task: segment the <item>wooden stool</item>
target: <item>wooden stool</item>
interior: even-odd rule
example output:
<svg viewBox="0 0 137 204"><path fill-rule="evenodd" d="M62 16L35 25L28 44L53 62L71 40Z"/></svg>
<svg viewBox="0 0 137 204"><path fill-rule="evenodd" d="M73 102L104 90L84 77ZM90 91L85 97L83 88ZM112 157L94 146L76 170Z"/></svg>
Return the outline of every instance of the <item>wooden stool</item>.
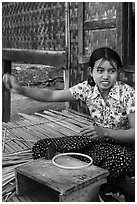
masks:
<svg viewBox="0 0 137 204"><path fill-rule="evenodd" d="M21 195L25 194L28 190L32 190L40 188L45 188L45 194L47 194L48 200L59 202L79 202L98 201L98 193L100 185L107 181L108 171L98 167L92 165L86 168L74 170L68 170L57 167L53 164L51 160L42 159L38 159L27 163L22 165L15 168L16 190L17 195ZM82 161L73 158L75 163L76 162L81 165Z"/></svg>

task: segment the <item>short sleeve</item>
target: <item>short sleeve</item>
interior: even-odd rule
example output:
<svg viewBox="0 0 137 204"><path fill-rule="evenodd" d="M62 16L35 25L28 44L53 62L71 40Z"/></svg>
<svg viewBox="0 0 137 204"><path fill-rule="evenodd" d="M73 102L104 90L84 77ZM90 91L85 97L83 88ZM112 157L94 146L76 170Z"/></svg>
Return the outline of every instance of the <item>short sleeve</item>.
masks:
<svg viewBox="0 0 137 204"><path fill-rule="evenodd" d="M125 91L124 96L124 105L126 108L127 115L128 114L135 112L135 89L128 85L126 85L125 88L124 93Z"/></svg>
<svg viewBox="0 0 137 204"><path fill-rule="evenodd" d="M80 100L79 99L83 101L86 101L88 93L89 93L89 86L87 82L88 81L84 81L84 82L78 84L70 88L69 89L71 93L76 100Z"/></svg>

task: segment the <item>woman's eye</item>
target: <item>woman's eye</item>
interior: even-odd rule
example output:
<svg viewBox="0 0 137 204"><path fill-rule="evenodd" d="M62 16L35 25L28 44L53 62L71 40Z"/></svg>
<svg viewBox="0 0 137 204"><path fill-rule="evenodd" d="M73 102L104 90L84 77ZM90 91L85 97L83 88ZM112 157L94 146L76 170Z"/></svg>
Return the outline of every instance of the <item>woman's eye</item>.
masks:
<svg viewBox="0 0 137 204"><path fill-rule="evenodd" d="M104 70L102 69L97 69L98 74L99 73L103 73Z"/></svg>
<svg viewBox="0 0 137 204"><path fill-rule="evenodd" d="M110 69L108 72L111 74L115 73L117 71L114 69Z"/></svg>

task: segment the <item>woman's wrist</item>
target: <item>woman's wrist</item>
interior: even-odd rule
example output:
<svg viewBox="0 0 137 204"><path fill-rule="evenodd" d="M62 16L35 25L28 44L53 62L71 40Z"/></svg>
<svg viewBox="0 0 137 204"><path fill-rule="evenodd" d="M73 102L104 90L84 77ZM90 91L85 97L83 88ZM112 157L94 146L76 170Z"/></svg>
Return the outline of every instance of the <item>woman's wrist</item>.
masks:
<svg viewBox="0 0 137 204"><path fill-rule="evenodd" d="M105 128L104 131L104 137L108 137L109 136L109 132L108 129Z"/></svg>
<svg viewBox="0 0 137 204"><path fill-rule="evenodd" d="M23 87L20 85L18 85L15 89L19 94L23 94Z"/></svg>

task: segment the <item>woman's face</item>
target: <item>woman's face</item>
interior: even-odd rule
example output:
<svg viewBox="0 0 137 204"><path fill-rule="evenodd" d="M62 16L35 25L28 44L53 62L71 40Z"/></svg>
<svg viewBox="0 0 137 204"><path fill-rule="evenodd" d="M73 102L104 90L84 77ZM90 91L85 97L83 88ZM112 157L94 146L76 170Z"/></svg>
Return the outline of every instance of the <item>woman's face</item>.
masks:
<svg viewBox="0 0 137 204"><path fill-rule="evenodd" d="M100 91L102 91L109 90L113 85L117 79L117 75L118 71L117 72L117 67L116 63L112 61L111 64L109 61L101 59L100 59L98 60L97 60L95 64L92 73L91 71L91 75L93 78Z"/></svg>

